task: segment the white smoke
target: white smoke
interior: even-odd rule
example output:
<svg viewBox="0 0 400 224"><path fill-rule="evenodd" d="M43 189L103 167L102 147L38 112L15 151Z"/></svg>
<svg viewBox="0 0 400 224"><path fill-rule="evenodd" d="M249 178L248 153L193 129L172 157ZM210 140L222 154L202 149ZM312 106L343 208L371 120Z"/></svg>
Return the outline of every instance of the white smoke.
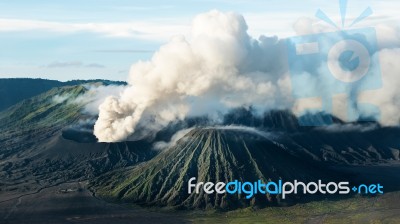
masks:
<svg viewBox="0 0 400 224"><path fill-rule="evenodd" d="M277 136L275 134L259 130L255 128L251 127L242 126L236 125L231 125L225 126L217 125L215 126L204 127L201 129L206 130L208 129L213 130L228 130L239 131L241 132L254 134L269 140L274 140ZM163 141L161 141L154 143L153 148L156 150L164 150L169 148L175 146L178 141L185 141L189 139L185 138L185 136L190 132L196 128L187 128L189 129L184 129L177 132L172 136L169 142Z"/></svg>
<svg viewBox="0 0 400 224"><path fill-rule="evenodd" d="M275 133L263 131L257 129L253 127L240 126L236 125L220 126L216 125L218 126L207 127L203 129L222 130L226 130L241 131L243 132L255 134L260 136L266 139L271 140L275 139L278 135Z"/></svg>
<svg viewBox="0 0 400 224"><path fill-rule="evenodd" d="M366 103L378 106L380 111L379 122L385 126L397 126L400 122L400 87L400 64L397 62L400 57L400 26L396 24L379 24L372 26L376 31L378 44L378 48L371 57L378 61L379 68L371 68L382 75L382 87L375 90L371 90L363 91L358 95L356 99L358 103ZM298 35L306 35L330 32L336 31L332 27L326 26L312 19L302 18L297 21L294 25L294 29ZM348 105L348 96L345 94L334 96L334 100L333 114L345 121L352 121L347 118ZM311 78L319 75L308 74L310 78L307 84L307 89L313 89L318 92L323 93L335 86L324 80L319 80L319 78ZM300 101L295 103L293 110L297 114L305 108L321 108L322 103L320 99L311 98L308 100ZM326 72L318 68L318 73L322 74ZM359 110L357 114L362 115L364 111Z"/></svg>
<svg viewBox="0 0 400 224"><path fill-rule="evenodd" d="M184 141L183 137L195 128L190 128L188 129L184 129L177 132L172 136L169 142L164 141L160 141L153 144L153 149L158 150L164 150L169 148L175 146L178 141Z"/></svg>
<svg viewBox="0 0 400 224"><path fill-rule="evenodd" d="M380 62L382 74L383 82L383 88L374 91L370 91L361 96L361 100L370 102L375 105L379 106L381 113L381 117L380 121L382 125L390 126L394 126L400 124L400 66L399 62L400 54L400 48L395 48L393 49L384 49L380 51Z"/></svg>
<svg viewBox="0 0 400 224"><path fill-rule="evenodd" d="M215 10L205 14L201 14L194 19L190 42L183 37L175 37L168 43L160 48L150 61L136 63L132 66L128 82L130 86L124 90L120 97L108 97L100 107L99 118L93 130L100 142L108 142L121 141L134 134L138 126L142 127L141 131L149 126L163 127L171 121L184 118L189 115L206 114L215 111L223 112L234 107L252 105L261 109L270 108L275 108L278 103L284 108L286 103L281 101L283 96L278 86L281 67L279 63L279 58L282 53L281 45L277 38L269 38L263 37L256 41L247 34L247 26L242 16L234 13L222 13Z"/></svg>
<svg viewBox="0 0 400 224"><path fill-rule="evenodd" d="M52 102L56 104L61 104L65 102L66 101L71 98L71 94L65 94L61 95L56 95L52 98Z"/></svg>
<svg viewBox="0 0 400 224"><path fill-rule="evenodd" d="M193 22L191 35L189 40L182 36L172 38L170 42L161 47L149 61L141 61L135 64L131 68L127 86L119 96L111 96L106 98L99 108L99 117L94 128L94 133L100 142L113 142L120 141L130 138L140 138L153 131L162 129L172 121L183 119L188 116L209 115L224 113L230 109L241 106L247 107L251 106L261 111L269 109L295 109L313 106L320 107L318 100L295 104L291 96L291 85L287 64L285 40L280 40L276 37L268 37L262 36L256 40L248 35L246 22L242 16L234 13L222 13L214 10L196 17ZM378 28L378 38L381 52L376 52L381 58L381 64L384 82L382 93L373 96L381 107L384 124L397 124L400 118L399 91L397 87L400 81L400 67L395 61L400 55L400 51L395 49L399 40L399 31L397 27L383 26ZM321 24L314 25L315 21L310 19L301 19L295 25L296 32L300 34L308 34L331 31ZM325 86L321 85L320 80L316 79L311 79L305 88L314 88L324 91ZM337 109L339 117L341 111L345 111L346 105L339 103ZM391 117L388 122L387 115Z"/></svg>
<svg viewBox="0 0 400 224"><path fill-rule="evenodd" d="M121 94L125 87L126 86L120 85L107 85L107 86L96 84L88 84L84 85L87 90L85 94L81 95L74 99L69 102L77 104L85 105L84 109L84 113L85 112L91 115L98 115L99 113L99 107L105 100L107 98L111 96L113 97L117 97Z"/></svg>

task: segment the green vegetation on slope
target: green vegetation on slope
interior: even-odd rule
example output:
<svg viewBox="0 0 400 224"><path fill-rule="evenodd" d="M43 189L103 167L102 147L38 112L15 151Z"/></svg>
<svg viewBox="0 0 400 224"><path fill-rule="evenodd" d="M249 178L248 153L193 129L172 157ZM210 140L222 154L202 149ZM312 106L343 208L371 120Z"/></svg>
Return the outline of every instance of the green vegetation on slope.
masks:
<svg viewBox="0 0 400 224"><path fill-rule="evenodd" d="M33 97L57 87L70 86L81 85L89 83L101 83L104 85L126 85L125 82L112 81L106 80L73 80L65 82L62 82L54 80L41 79L21 78L7 78L3 79L0 79L0 111L1 111L23 100Z"/></svg>
<svg viewBox="0 0 400 224"><path fill-rule="evenodd" d="M321 178L334 178L335 174L331 173L315 164L305 162L293 156L280 146L260 136L241 131L210 129L195 129L190 132L175 145L148 162L123 172L119 171L98 178L93 184L97 194L105 198L146 205L166 206L179 208L200 209L220 209L229 210L251 206L278 205L282 203L277 195L257 195L251 200L246 199L244 194L231 195L227 194L220 195L212 194L208 195L203 192L199 194L188 194L187 183L191 177L196 177L198 182L229 182L235 180L253 182L259 180L266 182L272 180L276 181L280 179L289 180L299 179L305 181L315 181ZM285 203L291 200L286 198Z"/></svg>
<svg viewBox="0 0 400 224"><path fill-rule="evenodd" d="M0 113L0 192L32 191L43 187L62 183L73 180L84 180L111 170L133 165L152 158L157 152L150 150L151 144L145 141L113 143L98 143L96 139L82 143L73 139L65 138L65 130L73 129L78 131L75 134L82 138L84 134L91 135L90 122L84 128L81 123L94 120L94 116L83 113L84 104L78 98L87 92L86 86L66 86L52 89L35 97L27 99Z"/></svg>
<svg viewBox="0 0 400 224"><path fill-rule="evenodd" d="M46 142L50 137L59 132L65 127L75 122L84 115L80 114L84 105L72 102L73 99L86 92L85 86L70 86L65 87L55 88L47 92L21 102L0 113L0 159L2 159L27 149L40 142ZM66 102L61 102L54 97L64 98Z"/></svg>
<svg viewBox="0 0 400 224"><path fill-rule="evenodd" d="M76 118L80 113L80 109L82 109L82 105L75 103L64 104L56 100L55 97L65 98L66 100L73 99L84 93L87 90L82 86L72 86L70 87L66 87L56 88L32 98L27 99L0 113L0 123L1 125L0 130L9 130L17 127L20 129L36 129L41 127L57 125L61 122L66 123L70 122Z"/></svg>

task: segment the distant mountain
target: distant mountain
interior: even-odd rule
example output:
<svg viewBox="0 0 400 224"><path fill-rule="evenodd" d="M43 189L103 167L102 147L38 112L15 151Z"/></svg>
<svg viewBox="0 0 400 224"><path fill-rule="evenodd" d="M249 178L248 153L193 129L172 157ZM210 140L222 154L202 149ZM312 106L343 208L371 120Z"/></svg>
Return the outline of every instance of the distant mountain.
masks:
<svg viewBox="0 0 400 224"><path fill-rule="evenodd" d="M103 80L75 80L64 82L53 80L40 79L20 78L9 78L4 79L0 79L0 111L5 109L21 101L32 97L45 92L53 88L57 87L78 85L88 83L96 82L100 82L105 85L114 84L119 85L123 85L127 83L123 82Z"/></svg>
<svg viewBox="0 0 400 224"><path fill-rule="evenodd" d="M313 129L313 127L307 126L301 126L298 119L291 111L287 110L273 110L267 111L260 115L250 107L251 108L244 108L242 107L233 109L224 115L223 125L237 125L267 129L278 131L292 132L305 131ZM303 115L300 119L303 121L305 120L309 123L313 123L322 124L326 123L325 120L331 118L333 124L344 124L344 122L337 118L329 114L324 113L320 113Z"/></svg>

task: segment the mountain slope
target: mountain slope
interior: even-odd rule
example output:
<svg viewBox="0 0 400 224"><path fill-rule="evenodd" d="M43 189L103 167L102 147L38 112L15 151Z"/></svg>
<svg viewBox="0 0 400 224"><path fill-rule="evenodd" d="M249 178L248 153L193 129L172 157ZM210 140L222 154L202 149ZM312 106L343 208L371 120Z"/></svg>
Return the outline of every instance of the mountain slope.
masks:
<svg viewBox="0 0 400 224"><path fill-rule="evenodd" d="M0 113L0 146L2 147L0 151L0 158L5 158L11 154L22 150L26 151L26 148L30 146L38 143L47 141L52 136L61 130L66 126L75 122L82 116L80 112L83 106L79 104L63 102L59 102L53 99L57 96L62 97L69 97L73 99L86 92L86 89L82 86L70 86L68 87L56 88L32 98L25 100L6 110Z"/></svg>
<svg viewBox="0 0 400 224"><path fill-rule="evenodd" d="M75 80L64 82L53 80L40 79L20 78L10 78L8 79L0 79L0 111L1 111L21 101L35 96L48 91L53 88L67 86L81 85L87 83L93 83L98 82L107 85L111 84L122 85L127 84L123 82L117 82L105 80Z"/></svg>
<svg viewBox="0 0 400 224"><path fill-rule="evenodd" d="M310 160L322 162L333 165L352 165L361 164L365 165L369 164L382 163L392 160L399 160L400 146L400 128L392 127L385 128L374 126L341 125L335 127L338 129L324 128L317 128L307 131L292 133L284 133L278 134L275 140L283 145L299 157Z"/></svg>
<svg viewBox="0 0 400 224"><path fill-rule="evenodd" d="M74 180L85 180L114 169L135 165L135 164L152 158L157 152L149 149L153 146L150 142L144 141L113 143L98 143L92 133L85 130L80 131L83 123L89 126L94 124L86 124L88 120L92 121L96 118L82 112L84 105L73 100L88 91L85 87L79 85L56 88L34 97L21 102L0 113L0 193L11 194L17 194L23 191L30 192L41 188ZM71 136L71 130L75 131ZM90 138L85 140L85 136Z"/></svg>
<svg viewBox="0 0 400 224"><path fill-rule="evenodd" d="M248 201L244 195L208 195L203 193L188 195L187 182L192 177L196 177L198 182L229 182L235 180L253 182L259 180L266 182L270 180L277 181L281 179L291 181L296 179L304 181L315 181L321 178L326 179L336 179L334 174L315 163L309 163L292 155L286 150L275 143L256 133L247 131L207 128L205 129L194 129L186 135L174 146L168 149L147 163L125 171L108 174L97 179L93 184L97 194L106 198L147 205L168 206L188 208L210 208L233 209L240 207L246 207L250 205L275 205L279 203L279 197L272 195L256 195L254 199Z"/></svg>
<svg viewBox="0 0 400 224"><path fill-rule="evenodd" d="M293 180L309 181L318 179L331 180L337 178L348 178L340 173L332 171L331 166L343 165L388 163L392 160L399 160L400 148L400 128L383 128L376 124L345 124L337 119L332 127L299 127L297 118L288 111L270 111L261 116L256 116L242 108L227 114L223 120L222 126L217 126L205 117L188 119L171 124L151 138L132 142L110 143L98 143L93 131L95 116L82 113L84 105L73 100L87 92L85 85L54 88L46 92L23 101L5 110L0 112L0 198L8 197L71 181L91 180L94 188L101 197L146 205L167 206L182 208L204 208L233 209L250 205L280 205L287 202L300 200L293 197L283 201L274 196L257 196L251 200L244 199L244 195L187 195L187 181L192 177L197 177L197 181L228 182L235 179L244 181ZM191 132L163 152L152 150L157 141L168 141L181 129L194 128Z"/></svg>
<svg viewBox="0 0 400 224"><path fill-rule="evenodd" d="M243 108L239 108L225 115L224 122L225 126L235 125L253 127L263 131L275 133L274 141L278 142L284 147L297 156L308 159L333 164L368 164L393 160L399 160L400 148L400 127L381 127L378 123L370 122L363 122L345 123L337 118L332 117L334 124L329 126L313 127L299 125L299 120L290 111L270 111L266 112L261 116L256 116L249 110ZM317 123L321 123L329 115L323 114L307 115L307 119L311 119Z"/></svg>

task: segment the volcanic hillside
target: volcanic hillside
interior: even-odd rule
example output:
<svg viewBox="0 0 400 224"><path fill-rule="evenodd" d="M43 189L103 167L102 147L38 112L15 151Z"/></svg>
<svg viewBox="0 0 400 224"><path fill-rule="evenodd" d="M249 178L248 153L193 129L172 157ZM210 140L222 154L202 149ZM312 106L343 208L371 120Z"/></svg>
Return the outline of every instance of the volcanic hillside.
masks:
<svg viewBox="0 0 400 224"><path fill-rule="evenodd" d="M231 209L253 205L274 205L279 204L279 198L273 195L258 195L252 200L244 199L245 195L208 195L203 193L188 195L187 181L192 177L196 177L198 182L227 182L235 180L252 182L259 180L266 182L270 180L292 180L315 181L319 179L335 179L334 174L315 163L310 163L295 156L277 143L260 134L256 131L213 128L199 128L191 131L187 134L173 146L148 162L123 172L113 172L97 179L94 186L100 196L139 204L191 208L212 208Z"/></svg>
<svg viewBox="0 0 400 224"><path fill-rule="evenodd" d="M94 121L95 117L83 112L84 105L73 100L89 91L83 85L55 88L34 97L24 100L0 113L0 188L2 194L16 194L23 192L35 191L43 187L55 185L76 180L86 180L105 172L118 168L134 165L139 162L152 158L157 152L150 149L152 144L147 141L112 143L98 143L96 138L92 135L93 124L81 125L82 121ZM55 96L64 100L65 101L55 100Z"/></svg>

